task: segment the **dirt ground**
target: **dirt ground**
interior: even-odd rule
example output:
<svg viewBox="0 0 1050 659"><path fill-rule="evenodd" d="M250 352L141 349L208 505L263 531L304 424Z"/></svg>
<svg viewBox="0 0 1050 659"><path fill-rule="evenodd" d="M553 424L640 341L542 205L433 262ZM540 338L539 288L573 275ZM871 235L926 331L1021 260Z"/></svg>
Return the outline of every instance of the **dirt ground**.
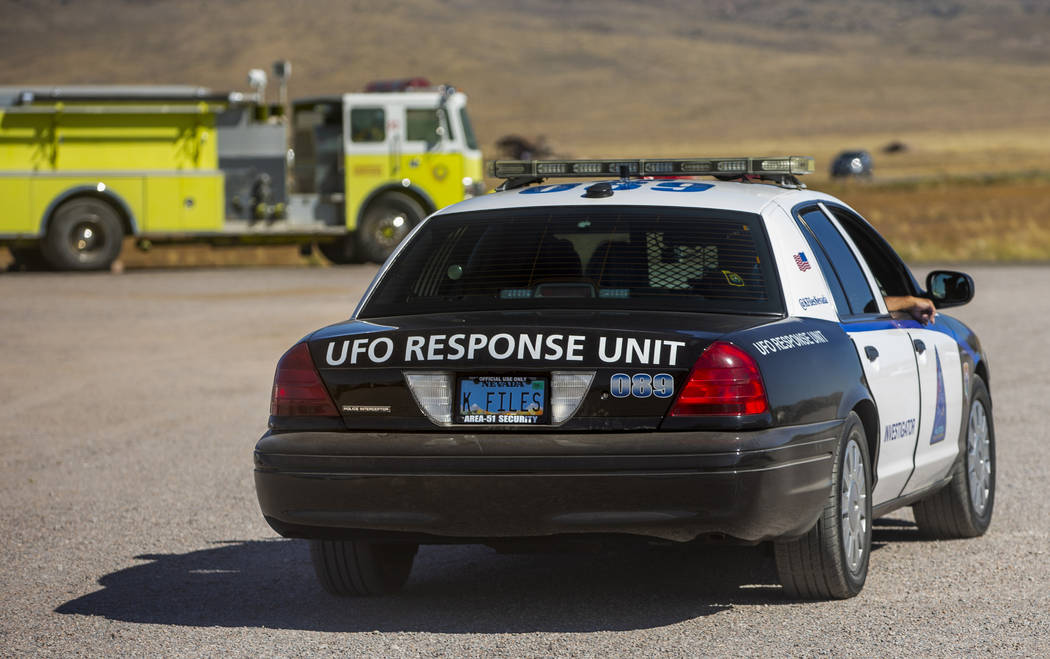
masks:
<svg viewBox="0 0 1050 659"><path fill-rule="evenodd" d="M501 555L477 546L425 547L405 591L388 598L340 601L317 587L303 542L278 539L259 514L252 482L252 446L265 427L274 364L281 353L309 330L347 317L375 270L373 266L139 270L116 274L0 273L0 529L0 647L9 655L311 655L462 656L810 654L877 655L1044 654L1050 645L1050 506L1045 485L1050 439L1042 422L1050 387L1044 348L1050 305L1034 291L1050 288L1050 266L973 266L978 298L955 314L976 329L990 357L999 468L995 518L986 537L966 541L934 542L920 540L907 509L876 523L870 576L864 592L852 601L790 604L781 598L770 557L760 548L693 551L626 546L591 555Z"/></svg>

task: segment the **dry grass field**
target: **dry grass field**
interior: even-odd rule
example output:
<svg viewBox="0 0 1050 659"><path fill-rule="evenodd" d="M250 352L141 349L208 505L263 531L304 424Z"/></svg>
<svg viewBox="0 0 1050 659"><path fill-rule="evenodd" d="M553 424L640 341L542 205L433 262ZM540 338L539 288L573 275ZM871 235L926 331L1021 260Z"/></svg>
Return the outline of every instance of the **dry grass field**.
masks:
<svg viewBox="0 0 1050 659"><path fill-rule="evenodd" d="M1037 176L1032 178L1012 177L991 180L952 178L893 183L820 184L818 188L842 198L875 225L906 260L913 263L928 262L1040 261L1050 259L1050 177ZM148 254L135 249L133 240L127 239L122 255L122 266L128 268L215 266L261 266L284 265L327 267L326 259L316 254L304 258L295 246L212 247L208 246L155 246ZM0 251L0 268L6 265L7 254Z"/></svg>
<svg viewBox="0 0 1050 659"><path fill-rule="evenodd" d="M820 172L810 186L839 192L878 225L909 258L1050 259L1050 216L1045 173L1050 169L1050 4L1033 0L809 0L650 0L646 1L486 0L0 0L0 83L180 83L243 90L245 71L285 57L293 61L290 96L360 89L370 79L419 75L455 84L469 94L476 130L489 156L501 135L544 136L558 154L578 156L651 156L803 153L817 156ZM295 249L224 250L159 248L149 255L127 253L127 266L236 262L300 261ZM875 155L875 185L828 188L826 170L835 152L864 147ZM879 150L894 140L908 145L905 153L887 155ZM975 184L989 174L1006 176L992 183ZM1028 182L1020 174L1044 172ZM928 184L899 185L919 178Z"/></svg>
<svg viewBox="0 0 1050 659"><path fill-rule="evenodd" d="M912 184L824 186L824 190L843 198L875 225L907 261L1033 261L1050 259L1050 181L1045 176L985 182L978 180L953 179Z"/></svg>

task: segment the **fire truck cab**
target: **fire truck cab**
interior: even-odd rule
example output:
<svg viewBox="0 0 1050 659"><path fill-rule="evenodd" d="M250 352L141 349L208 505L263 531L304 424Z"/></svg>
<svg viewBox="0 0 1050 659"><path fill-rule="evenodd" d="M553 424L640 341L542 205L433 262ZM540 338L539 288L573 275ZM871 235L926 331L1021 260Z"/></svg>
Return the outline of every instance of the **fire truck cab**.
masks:
<svg viewBox="0 0 1050 659"><path fill-rule="evenodd" d="M435 210L483 192L482 156L466 109L466 95L449 87L425 88L410 86L403 90L357 93L297 100L292 109L294 164L294 183L287 210L289 221L346 226L354 233L320 246L330 260L340 263L355 259L382 261L416 223Z"/></svg>

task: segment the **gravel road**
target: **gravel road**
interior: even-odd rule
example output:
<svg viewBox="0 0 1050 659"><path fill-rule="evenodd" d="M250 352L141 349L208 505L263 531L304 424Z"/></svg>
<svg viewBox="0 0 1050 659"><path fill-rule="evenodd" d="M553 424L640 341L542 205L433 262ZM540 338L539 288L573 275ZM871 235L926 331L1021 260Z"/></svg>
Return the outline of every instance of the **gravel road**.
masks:
<svg viewBox="0 0 1050 659"><path fill-rule="evenodd" d="M782 600L770 556L761 548L676 549L624 546L593 554L502 555L478 546L424 547L404 593L381 599L339 600L316 587L305 543L279 539L261 519L253 490L251 449L265 426L272 374L277 357L303 334L348 316L375 267L148 271L119 274L0 273L0 655L223 655L542 656L747 654L944 655L974 654L1045 655L1050 652L1050 433L1043 421L1050 396L1048 349L1050 266L971 267L979 297L955 314L976 329L990 355L999 463L995 518L986 537L945 543L920 540L908 508L876 522L870 577L861 596L844 602L793 603Z"/></svg>

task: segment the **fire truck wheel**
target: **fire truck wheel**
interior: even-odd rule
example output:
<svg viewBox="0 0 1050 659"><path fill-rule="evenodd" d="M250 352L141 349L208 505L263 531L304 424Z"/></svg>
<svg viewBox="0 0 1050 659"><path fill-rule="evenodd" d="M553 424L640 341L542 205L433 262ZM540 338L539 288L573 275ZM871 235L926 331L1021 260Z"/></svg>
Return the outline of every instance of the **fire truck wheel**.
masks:
<svg viewBox="0 0 1050 659"><path fill-rule="evenodd" d="M386 194L379 197L370 204L364 215L357 232L360 251L359 255L363 260L383 263L398 244L425 215L423 208L413 198L400 194Z"/></svg>
<svg viewBox="0 0 1050 659"><path fill-rule="evenodd" d="M113 207L101 199L90 197L80 197L63 202L52 215L41 249L44 259L54 268L60 270L97 270L109 268L120 252L124 235L119 217Z"/></svg>
<svg viewBox="0 0 1050 659"><path fill-rule="evenodd" d="M348 235L329 242L321 242L317 243L317 247L322 254L332 263L338 265L343 265L357 262L357 248L355 239L352 235Z"/></svg>

